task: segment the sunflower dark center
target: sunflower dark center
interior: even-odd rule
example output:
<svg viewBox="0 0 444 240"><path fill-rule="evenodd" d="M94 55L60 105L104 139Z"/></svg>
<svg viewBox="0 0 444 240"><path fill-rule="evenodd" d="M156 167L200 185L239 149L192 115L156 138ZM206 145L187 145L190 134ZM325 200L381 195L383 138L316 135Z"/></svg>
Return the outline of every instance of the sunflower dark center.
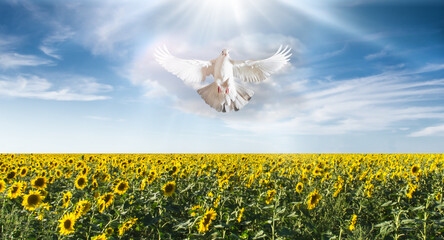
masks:
<svg viewBox="0 0 444 240"><path fill-rule="evenodd" d="M85 183L86 182L84 178L82 177L83 178L79 178L79 180L77 182L79 186L83 186Z"/></svg>
<svg viewBox="0 0 444 240"><path fill-rule="evenodd" d="M36 186L40 187L44 186L45 182L45 179L41 177L40 177L36 179L35 184Z"/></svg>
<svg viewBox="0 0 444 240"><path fill-rule="evenodd" d="M111 194L107 194L107 196L106 194L104 199L105 203L107 203L112 199L112 195Z"/></svg>
<svg viewBox="0 0 444 240"><path fill-rule="evenodd" d="M121 191L125 190L126 186L126 184L124 183L120 183L118 187L118 190Z"/></svg>
<svg viewBox="0 0 444 240"><path fill-rule="evenodd" d="M28 204L31 205L37 205L39 203L40 197L41 196L33 194L29 196L27 200Z"/></svg>
<svg viewBox="0 0 444 240"><path fill-rule="evenodd" d="M13 194L17 192L19 189L19 187L17 186L13 186L11 193L13 193Z"/></svg>
<svg viewBox="0 0 444 240"><path fill-rule="evenodd" d="M205 217L204 222L205 225L209 224L211 220L211 216L212 218L211 214L207 214Z"/></svg>
<svg viewBox="0 0 444 240"><path fill-rule="evenodd" d="M310 204L315 204L316 203L318 199L318 195L316 194L314 195L313 195L310 202L312 203Z"/></svg>
<svg viewBox="0 0 444 240"><path fill-rule="evenodd" d="M72 221L69 219L68 219L64 221L64 226L66 229L70 229L72 225Z"/></svg>
<svg viewBox="0 0 444 240"><path fill-rule="evenodd" d="M174 191L173 190L174 188L172 184L167 184L166 188L165 186L165 191L168 192Z"/></svg>
<svg viewBox="0 0 444 240"><path fill-rule="evenodd" d="M7 178L10 179L14 178L16 174L15 172L11 172L7 174Z"/></svg>

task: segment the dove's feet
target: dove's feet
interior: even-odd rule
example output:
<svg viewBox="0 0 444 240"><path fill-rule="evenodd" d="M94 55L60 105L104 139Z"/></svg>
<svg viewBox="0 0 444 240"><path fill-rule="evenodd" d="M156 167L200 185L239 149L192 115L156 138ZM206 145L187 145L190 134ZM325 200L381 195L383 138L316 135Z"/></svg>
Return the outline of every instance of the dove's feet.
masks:
<svg viewBox="0 0 444 240"><path fill-rule="evenodd" d="M229 88L227 87L225 91L226 94L230 93L229 92Z"/></svg>
<svg viewBox="0 0 444 240"><path fill-rule="evenodd" d="M222 87L218 86L218 93L221 93L221 88Z"/></svg>

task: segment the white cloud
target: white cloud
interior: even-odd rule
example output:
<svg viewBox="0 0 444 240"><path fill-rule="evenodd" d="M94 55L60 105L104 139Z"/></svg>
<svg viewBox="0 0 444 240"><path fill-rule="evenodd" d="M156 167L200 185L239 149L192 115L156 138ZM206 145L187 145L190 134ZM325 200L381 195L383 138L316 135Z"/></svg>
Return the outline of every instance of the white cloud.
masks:
<svg viewBox="0 0 444 240"><path fill-rule="evenodd" d="M50 60L42 58L32 55L26 55L15 53L1 53L0 51L0 68L6 69L11 68L15 68L25 66L32 66L47 65L51 65L54 63Z"/></svg>
<svg viewBox="0 0 444 240"><path fill-rule="evenodd" d="M45 54L49 56L60 60L61 58L61 56L56 53L57 51L57 50L49 46L47 46L43 45L38 48Z"/></svg>
<svg viewBox="0 0 444 240"><path fill-rule="evenodd" d="M296 92L291 88L276 89L278 88L267 89L271 92L266 98L261 92L257 93L246 107L239 112L216 116L223 120L228 127L238 130L259 133L263 133L307 135L315 134L324 135L386 130L394 128L401 122L408 121L431 120L444 120L444 107L438 106L429 106L423 103L430 101L443 100L444 92L444 79L417 81L418 76L415 70L408 73L404 71L383 73L366 77L337 81L324 81L317 84L303 80L297 84L303 91ZM438 67L425 66L421 71L425 69L434 70Z"/></svg>
<svg viewBox="0 0 444 240"><path fill-rule="evenodd" d="M6 35L0 34L0 50L9 49L13 48L17 43L21 41L21 40L19 37L10 35Z"/></svg>
<svg viewBox="0 0 444 240"><path fill-rule="evenodd" d="M39 48L43 53L51 57L61 60L62 56L58 53L58 48L60 44L66 41L74 36L74 32L72 31L67 27L61 27L59 26L54 34L51 35L45 38L42 42Z"/></svg>
<svg viewBox="0 0 444 240"><path fill-rule="evenodd" d="M97 83L93 78L85 78L80 81L80 86L75 83L70 86L65 86L54 89L53 84L46 79L33 75L20 75L16 77L4 76L0 76L0 95L11 97L30 98L49 100L66 101L92 101L109 99L109 96L100 95L99 93L112 90L112 86Z"/></svg>
<svg viewBox="0 0 444 240"><path fill-rule="evenodd" d="M421 130L414 132L409 135L411 137L416 137L435 136L444 136L444 124L440 125L427 127Z"/></svg>
<svg viewBox="0 0 444 240"><path fill-rule="evenodd" d="M379 52L367 55L365 57L366 60L373 60L378 58L382 58L390 55L389 54L387 51L388 50L382 50Z"/></svg>
<svg viewBox="0 0 444 240"><path fill-rule="evenodd" d="M391 56L390 49L390 48L391 47L387 46L380 51L375 53L369 54L364 57L367 60L372 60L382 58L389 56Z"/></svg>

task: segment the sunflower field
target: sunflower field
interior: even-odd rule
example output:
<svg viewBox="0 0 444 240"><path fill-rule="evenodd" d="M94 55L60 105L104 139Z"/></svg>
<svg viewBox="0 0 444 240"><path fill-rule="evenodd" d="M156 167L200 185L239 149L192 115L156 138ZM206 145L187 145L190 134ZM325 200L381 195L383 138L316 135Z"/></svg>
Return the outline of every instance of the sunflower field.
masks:
<svg viewBox="0 0 444 240"><path fill-rule="evenodd" d="M0 154L0 239L341 239L444 239L444 205L443 201L444 171L444 154Z"/></svg>

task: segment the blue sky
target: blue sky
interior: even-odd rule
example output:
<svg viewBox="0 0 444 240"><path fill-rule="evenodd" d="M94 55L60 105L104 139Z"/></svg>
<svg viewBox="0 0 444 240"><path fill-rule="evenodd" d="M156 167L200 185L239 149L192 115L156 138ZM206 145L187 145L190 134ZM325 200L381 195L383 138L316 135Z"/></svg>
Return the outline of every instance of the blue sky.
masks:
<svg viewBox="0 0 444 240"><path fill-rule="evenodd" d="M259 152L443 152L444 146L444 6L442 1L417 0L330 0L320 1L298 0L209 0L115 1L50 1L2 0L0 6L0 152ZM194 89L163 69L154 61L153 51L164 43L175 56L207 60L215 58L225 46L232 49L231 58L240 60L264 58L271 55L282 45L290 45L293 54L289 66L260 84L245 84L256 92L249 104L238 112L220 113L206 105Z"/></svg>

